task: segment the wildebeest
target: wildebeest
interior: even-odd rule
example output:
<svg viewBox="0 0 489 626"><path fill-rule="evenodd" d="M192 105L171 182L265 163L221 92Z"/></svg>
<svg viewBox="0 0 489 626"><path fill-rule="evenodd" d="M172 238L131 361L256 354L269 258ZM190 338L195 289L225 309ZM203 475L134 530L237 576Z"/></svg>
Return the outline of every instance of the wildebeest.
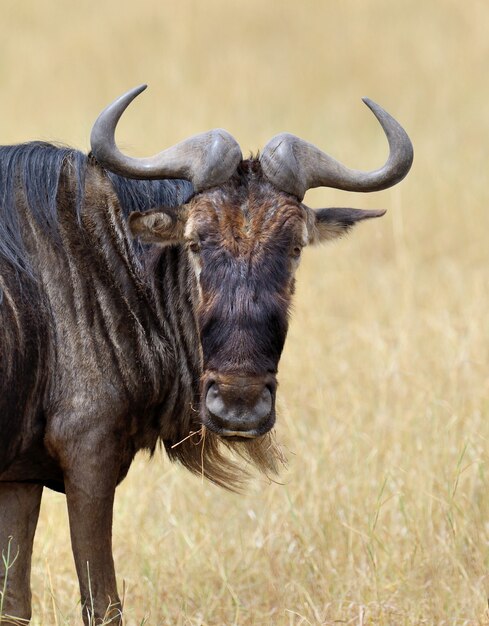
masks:
<svg viewBox="0 0 489 626"><path fill-rule="evenodd" d="M66 493L71 535L85 623L111 616L118 622L120 609L111 549L112 510L116 486L124 478L137 451L154 449L161 441L170 457L224 487L239 485L244 473L221 449L230 447L265 471L274 471L277 458L269 434L275 422L276 372L287 332L289 307L294 289L294 275L304 245L339 237L360 220L381 216L384 212L336 208L313 210L301 203L307 188L323 186L368 193L395 185L408 173L413 157L411 142L402 127L378 105L365 99L387 134L391 153L384 167L372 172L352 171L310 144L288 133L273 137L259 157L244 160L237 142L225 130L214 130L190 138L148 159L134 159L121 154L114 141L115 127L124 110L145 86L124 94L101 113L92 130L92 153L86 156L75 150L38 142L0 148L0 544L4 549L12 535L11 552L19 555L7 577L4 613L30 619L30 562L43 485ZM0 569L0 590L6 573Z"/></svg>

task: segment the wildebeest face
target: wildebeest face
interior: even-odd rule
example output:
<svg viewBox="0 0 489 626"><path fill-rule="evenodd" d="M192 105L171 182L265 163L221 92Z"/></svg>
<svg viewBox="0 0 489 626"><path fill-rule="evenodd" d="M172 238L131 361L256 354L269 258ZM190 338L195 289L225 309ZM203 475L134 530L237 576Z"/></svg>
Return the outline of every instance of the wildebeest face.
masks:
<svg viewBox="0 0 489 626"><path fill-rule="evenodd" d="M222 436L253 438L268 432L275 420L275 377L287 330L287 315L293 288L293 276L301 249L306 243L338 237L360 219L381 216L382 212L341 209L309 210L301 202L308 189L321 186L360 192L380 191L398 183L409 171L413 158L412 145L404 129L380 106L365 98L388 138L390 154L383 168L365 172L350 169L311 144L289 133L276 134L266 145L258 159L243 161L240 147L228 132L218 129L196 135L151 157L137 160L118 151L114 137L117 122L129 103L145 89L144 85L124 94L105 109L94 124L91 139L93 154L107 169L123 176L138 178L182 178L190 181L196 194L186 207L173 212L163 210L130 216L130 227L134 235L150 242L185 245L195 270L200 300L197 307L204 369L201 393L201 422Z"/></svg>
<svg viewBox="0 0 489 626"><path fill-rule="evenodd" d="M166 245L177 244L185 246L195 273L199 301L197 311L203 361L203 374L201 384L201 422L222 437L254 438L268 432L275 422L276 373L287 333L289 308L294 289L294 276L304 246L311 242L335 238L343 233L357 220L375 216L380 213L335 209L312 211L292 195L277 190L263 175L258 160L242 162L236 175L227 183L198 194L184 207L173 213L157 211L147 214L131 214L130 221L131 232L144 240Z"/></svg>
<svg viewBox="0 0 489 626"><path fill-rule="evenodd" d="M302 248L307 242L306 209L288 195L275 192L263 194L266 183L253 185L251 176L245 186L231 186L202 194L192 202L185 230L185 237L198 282L200 297L198 313L204 368L202 383L202 420L208 427L224 436L256 437L265 433L273 426L275 419L276 374L288 327L288 311L293 290L294 276Z"/></svg>
<svg viewBox="0 0 489 626"><path fill-rule="evenodd" d="M129 222L133 233L141 238L167 244L178 243L185 246L195 273L198 296L197 315L200 333L203 362L201 420L209 428L224 437L255 438L270 430L275 421L276 374L288 327L288 312L294 285L294 273L303 247L309 240L307 224L308 210L289 194L279 192L263 179L258 161L244 162L237 175L228 183L196 195L190 203L175 213L132 214Z"/></svg>

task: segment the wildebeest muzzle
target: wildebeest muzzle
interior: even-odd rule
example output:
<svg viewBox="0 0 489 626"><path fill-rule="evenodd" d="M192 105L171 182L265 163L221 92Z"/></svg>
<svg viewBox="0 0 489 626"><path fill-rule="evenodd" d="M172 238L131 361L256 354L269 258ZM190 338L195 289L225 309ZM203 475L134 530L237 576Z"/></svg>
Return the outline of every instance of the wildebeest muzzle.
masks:
<svg viewBox="0 0 489 626"><path fill-rule="evenodd" d="M271 429L275 422L275 404L276 382L275 378L271 373L263 376L243 376L215 375L207 377L204 383L204 396L202 421L206 427L223 437L252 439L263 435Z"/></svg>

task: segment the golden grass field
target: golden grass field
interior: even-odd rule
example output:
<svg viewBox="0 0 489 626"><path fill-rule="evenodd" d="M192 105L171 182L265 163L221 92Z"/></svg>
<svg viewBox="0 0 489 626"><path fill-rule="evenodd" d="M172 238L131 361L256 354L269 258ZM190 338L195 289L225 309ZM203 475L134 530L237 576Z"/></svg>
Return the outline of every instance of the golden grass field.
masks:
<svg viewBox="0 0 489 626"><path fill-rule="evenodd" d="M369 197L325 189L307 193L306 202L313 207L337 205L389 209L385 218L361 225L346 240L304 253L288 341L281 363L277 438L284 445L289 463L276 484L259 477L243 495L232 495L187 474L158 454L153 461L139 457L117 494L114 534L115 558L121 589L125 589L126 624L195 626L352 624L356 626L489 625L489 217L489 3L485 0L301 0L266 0L98 1L72 2L3 0L0 9L0 143L11 143L36 138L58 140L87 150L91 124L101 109L123 91L145 81L151 86L120 123L119 143L135 155L151 154L197 132L222 125L237 138L245 154L259 150L274 134L286 130L313 142L353 167L370 169L382 164L388 150L380 128L360 99L364 94L379 102L405 126L415 146L415 163L406 181L392 189ZM35 626L79 625L78 587L72 560L64 496L46 492L36 538L32 582Z"/></svg>

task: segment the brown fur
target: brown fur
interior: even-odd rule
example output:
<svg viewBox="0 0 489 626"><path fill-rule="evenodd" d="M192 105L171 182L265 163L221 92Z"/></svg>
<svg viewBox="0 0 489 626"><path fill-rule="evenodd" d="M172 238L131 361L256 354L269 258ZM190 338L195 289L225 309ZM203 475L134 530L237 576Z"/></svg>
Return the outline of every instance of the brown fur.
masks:
<svg viewBox="0 0 489 626"><path fill-rule="evenodd" d="M15 181L15 215L25 247L25 260L33 269L33 275L19 273L9 257L0 256L0 504L0 546L4 548L10 534L20 555L9 575L4 609L17 617L30 618L29 565L35 526L43 485L66 492L73 548L86 624L92 595L95 620L102 619L109 605L116 620L120 611L111 548L112 509L116 485L124 478L138 449L152 451L162 441L170 457L225 488L239 489L250 472L240 466L240 459L270 476L284 460L271 432L275 419L276 374L288 327L288 312L294 288L294 275L302 247L322 236L342 233L358 219L373 216L334 209L317 214L267 181L257 160L244 161L229 182L194 196L185 206L155 206L152 211L134 210L128 219L107 173L90 159L75 176L74 156L64 158L56 186L56 228L46 227L43 215L35 216L17 172L10 178ZM214 389L225 406L224 417L209 409L209 391ZM141 241L159 245L138 252L130 234ZM262 415L253 427L247 427L248 412ZM84 195L78 214L75 208L82 184ZM226 425L228 413L238 426ZM144 195L134 183L130 190ZM0 568L0 588L5 574Z"/></svg>

